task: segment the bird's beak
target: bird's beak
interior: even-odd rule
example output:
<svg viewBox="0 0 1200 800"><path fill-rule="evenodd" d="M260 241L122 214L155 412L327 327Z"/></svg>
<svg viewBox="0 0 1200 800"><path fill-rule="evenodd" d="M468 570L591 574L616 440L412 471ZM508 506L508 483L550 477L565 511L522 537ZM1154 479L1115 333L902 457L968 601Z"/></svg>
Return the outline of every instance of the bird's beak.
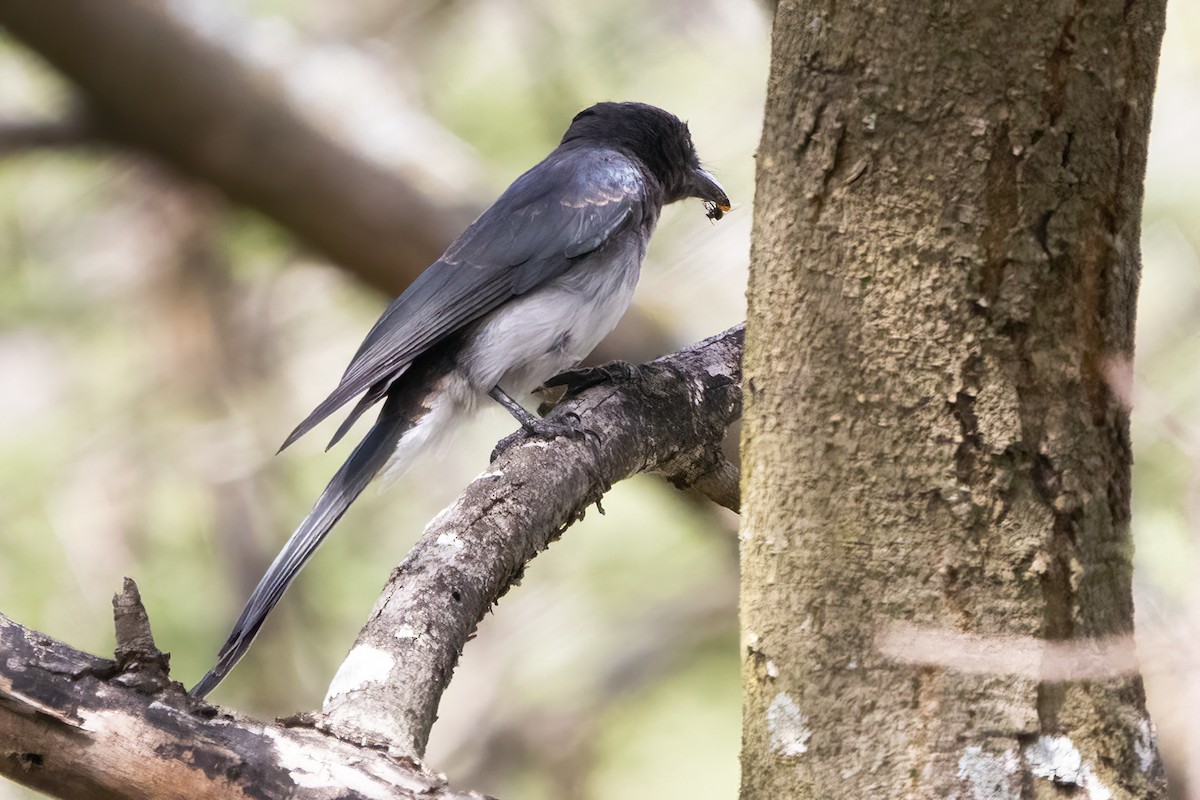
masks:
<svg viewBox="0 0 1200 800"><path fill-rule="evenodd" d="M723 188L709 172L697 166L692 172L693 185L694 189L693 196L703 200L708 211L707 216L711 219L717 220L721 219L724 213L731 210L731 205L727 195Z"/></svg>

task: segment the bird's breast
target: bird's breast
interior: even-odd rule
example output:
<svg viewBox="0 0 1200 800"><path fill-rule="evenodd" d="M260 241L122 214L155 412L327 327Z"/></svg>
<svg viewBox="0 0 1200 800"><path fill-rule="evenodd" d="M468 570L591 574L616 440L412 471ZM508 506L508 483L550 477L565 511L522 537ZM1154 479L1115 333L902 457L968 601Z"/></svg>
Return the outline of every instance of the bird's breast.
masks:
<svg viewBox="0 0 1200 800"><path fill-rule="evenodd" d="M565 274L526 294L510 301L483 320L464 345L459 364L479 391L486 391L498 384L515 396L524 396L553 376L579 363L615 326L631 302L640 271L642 252L639 240L632 238L627 242L615 242L577 262Z"/></svg>

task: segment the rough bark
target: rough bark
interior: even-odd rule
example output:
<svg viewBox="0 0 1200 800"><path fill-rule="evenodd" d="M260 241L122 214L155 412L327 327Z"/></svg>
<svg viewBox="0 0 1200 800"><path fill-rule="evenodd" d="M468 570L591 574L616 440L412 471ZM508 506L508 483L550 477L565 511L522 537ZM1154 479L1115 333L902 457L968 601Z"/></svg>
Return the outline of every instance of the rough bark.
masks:
<svg viewBox="0 0 1200 800"><path fill-rule="evenodd" d="M982 639L1108 642L1132 630L1128 414L1105 379L1109 364L1131 358L1143 178L1153 82L1164 17L1163 0L878 3L820 0L779 4L759 169L751 274L743 461L744 798L813 797L1160 797L1163 783L1139 677L1117 670L1097 680L1049 680L1054 671L964 670L935 651L899 657L894 622Z"/></svg>
<svg viewBox="0 0 1200 800"><path fill-rule="evenodd" d="M578 439L527 439L501 452L487 471L429 525L407 558L392 574L365 627L332 682L318 726L351 740L386 745L393 751L416 758L422 757L440 700L463 648L486 613L521 576L527 563L552 542L615 482L638 472L661 472L678 487L721 485L720 498L737 502L726 481L709 477L731 471L720 448L726 429L741 413L742 327L738 326L697 345L641 367L624 380L606 382L565 403L546 419L552 422L574 413L583 429L596 433Z"/></svg>
<svg viewBox="0 0 1200 800"><path fill-rule="evenodd" d="M0 24L65 74L86 98L92 131L159 155L176 167L273 218L328 257L388 294L398 294L430 263L435 260L468 220L450 209L439 207L401 178L366 161L313 128L249 67L176 21L159 0L54 0L5 0L0 3Z"/></svg>
<svg viewBox="0 0 1200 800"><path fill-rule="evenodd" d="M140 798L189 800L227 798L338 798L346 800L483 800L482 794L453 791L442 776L434 775L416 763L355 746L309 728L257 722L222 713L187 696L181 684L168 680L166 655L156 650L136 588L127 580L125 591L114 599L117 623L117 661L96 658L0 617L0 774L57 797L97 800Z"/></svg>

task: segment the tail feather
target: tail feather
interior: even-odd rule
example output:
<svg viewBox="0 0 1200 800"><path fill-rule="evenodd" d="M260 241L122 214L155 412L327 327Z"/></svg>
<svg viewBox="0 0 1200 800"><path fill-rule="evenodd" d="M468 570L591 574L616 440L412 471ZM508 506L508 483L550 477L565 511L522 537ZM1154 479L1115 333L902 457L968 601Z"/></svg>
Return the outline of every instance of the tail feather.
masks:
<svg viewBox="0 0 1200 800"><path fill-rule="evenodd" d="M312 509L286 543L252 593L219 653L216 665L190 690L193 696L202 698L214 689L247 651L266 618L297 574L352 503L390 459L401 441L406 432L421 433L420 440L429 438L425 431L417 431L428 423L441 426L447 421L440 415L429 415L429 395L433 388L429 383L417 382L412 391L391 391L375 424L330 481Z"/></svg>
<svg viewBox="0 0 1200 800"><path fill-rule="evenodd" d="M325 448L327 451L332 448L348 433L360 416L386 395L391 386L401 375L395 375L372 386L353 408L337 430Z"/></svg>
<svg viewBox="0 0 1200 800"><path fill-rule="evenodd" d="M280 447L278 453L283 451L362 391L351 384L342 383L308 415L288 436ZM371 386L353 411L350 418L342 425L329 445L330 448L343 436L362 413L381 399L393 383L410 368L407 364L397 368L383 380Z"/></svg>

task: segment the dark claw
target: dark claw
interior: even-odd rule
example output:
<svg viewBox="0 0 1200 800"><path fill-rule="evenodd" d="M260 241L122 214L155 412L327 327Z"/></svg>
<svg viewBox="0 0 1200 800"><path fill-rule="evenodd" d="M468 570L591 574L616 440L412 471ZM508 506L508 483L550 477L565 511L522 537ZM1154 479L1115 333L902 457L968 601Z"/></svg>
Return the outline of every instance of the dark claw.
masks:
<svg viewBox="0 0 1200 800"><path fill-rule="evenodd" d="M489 463L493 462L501 455L513 447L518 445L530 437L531 433L523 427L500 440L491 453L489 459Z"/></svg>
<svg viewBox="0 0 1200 800"><path fill-rule="evenodd" d="M583 426L580 416L573 412L565 411L550 419L540 419L531 427L524 426L498 442L491 454L490 461L494 462L498 457L512 447L518 445L531 438L536 437L546 440L558 438L575 439L591 439L595 447L599 447L600 439L599 434Z"/></svg>
<svg viewBox="0 0 1200 800"><path fill-rule="evenodd" d="M557 438L578 439L586 438L590 434L596 437L595 433L583 427L581 418L575 412L565 411L554 418L541 420L534 432L547 439Z"/></svg>
<svg viewBox="0 0 1200 800"><path fill-rule="evenodd" d="M639 368L627 362L613 361L599 366L582 368L566 371L546 381L545 386L552 387L564 386L566 390L562 400L570 399L585 390L601 383L631 381L639 375Z"/></svg>

